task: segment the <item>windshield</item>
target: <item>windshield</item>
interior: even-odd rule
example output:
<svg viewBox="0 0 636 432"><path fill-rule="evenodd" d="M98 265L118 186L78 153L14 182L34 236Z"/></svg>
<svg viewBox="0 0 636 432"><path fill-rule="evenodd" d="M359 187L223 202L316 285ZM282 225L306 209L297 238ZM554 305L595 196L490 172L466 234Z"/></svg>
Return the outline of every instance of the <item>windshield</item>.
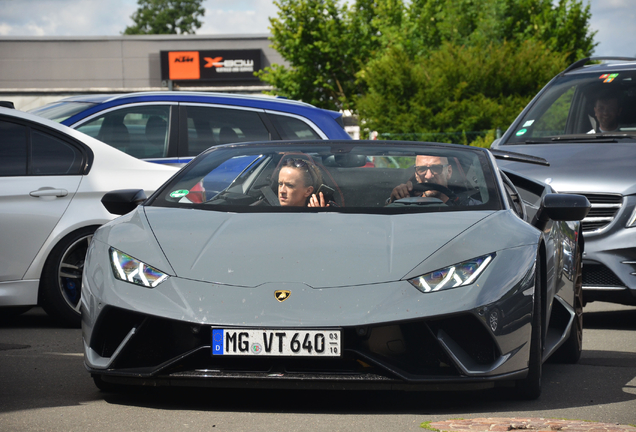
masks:
<svg viewBox="0 0 636 432"><path fill-rule="evenodd" d="M511 144L529 142L550 142L555 137L565 137L573 135L590 135L590 139L599 134L636 134L636 71L576 74L557 78L518 123L507 142Z"/></svg>
<svg viewBox="0 0 636 432"><path fill-rule="evenodd" d="M237 212L288 211L328 211L366 213L389 213L500 209L501 205L489 157L484 150L464 146L403 143L362 142L358 145L321 142L308 143L252 144L216 147L201 155L151 197L148 205ZM396 187L403 192L395 193Z"/></svg>
<svg viewBox="0 0 636 432"><path fill-rule="evenodd" d="M57 122L61 122L80 112L84 111L96 105L95 103L83 102L54 102L29 111L31 113Z"/></svg>

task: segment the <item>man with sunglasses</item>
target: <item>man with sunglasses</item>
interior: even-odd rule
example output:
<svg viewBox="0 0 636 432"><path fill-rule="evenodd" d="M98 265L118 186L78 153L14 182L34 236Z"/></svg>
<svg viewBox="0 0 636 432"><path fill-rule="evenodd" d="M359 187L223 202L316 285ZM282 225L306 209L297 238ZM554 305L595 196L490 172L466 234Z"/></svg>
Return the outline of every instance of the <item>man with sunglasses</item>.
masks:
<svg viewBox="0 0 636 432"><path fill-rule="evenodd" d="M416 182L424 186L417 188L423 192L416 192L418 196L437 198L446 203L450 204L449 197L440 189L444 189L448 190L448 182L452 174L452 166L448 163L448 159L444 157L424 155L417 155L416 160L414 178ZM414 187L413 182L410 180L404 184L400 184L394 188L389 199L387 200L387 204L400 199L412 196ZM438 185L442 187L431 186L429 190L424 189L426 184ZM461 204L454 201L452 204Z"/></svg>

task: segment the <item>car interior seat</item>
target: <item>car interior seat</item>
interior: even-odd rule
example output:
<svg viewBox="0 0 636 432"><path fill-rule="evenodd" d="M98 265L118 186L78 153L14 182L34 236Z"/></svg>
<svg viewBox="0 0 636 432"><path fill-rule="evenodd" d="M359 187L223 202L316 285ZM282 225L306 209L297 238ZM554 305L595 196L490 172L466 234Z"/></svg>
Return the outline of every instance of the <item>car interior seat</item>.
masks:
<svg viewBox="0 0 636 432"><path fill-rule="evenodd" d="M148 120L145 127L145 135L147 142L144 149L137 149L143 152L145 157L165 157L165 149L167 126L167 122L161 116L153 115Z"/></svg>
<svg viewBox="0 0 636 432"><path fill-rule="evenodd" d="M128 129L123 123L123 118L119 117L105 117L97 137L100 140L123 152L128 153L130 141L130 135Z"/></svg>
<svg viewBox="0 0 636 432"><path fill-rule="evenodd" d="M592 130L597 131L597 122L594 111L594 104L593 100L589 100L586 104L585 112L586 110L586 116L589 121L589 127L585 125L575 132L579 133L583 133L582 134L590 132Z"/></svg>
<svg viewBox="0 0 636 432"><path fill-rule="evenodd" d="M225 126L220 129L219 136L219 142L220 144L224 144L238 142L239 140L238 134L230 127L226 126Z"/></svg>
<svg viewBox="0 0 636 432"><path fill-rule="evenodd" d="M621 114L619 117L619 127L623 130L633 131L636 127L636 87L632 88L625 92L624 96L621 100L621 105L622 109Z"/></svg>
<svg viewBox="0 0 636 432"><path fill-rule="evenodd" d="M209 116L205 115L205 113L197 111L187 112L192 121L188 126L188 156L196 156L210 147L217 145L219 143L214 136L213 129Z"/></svg>

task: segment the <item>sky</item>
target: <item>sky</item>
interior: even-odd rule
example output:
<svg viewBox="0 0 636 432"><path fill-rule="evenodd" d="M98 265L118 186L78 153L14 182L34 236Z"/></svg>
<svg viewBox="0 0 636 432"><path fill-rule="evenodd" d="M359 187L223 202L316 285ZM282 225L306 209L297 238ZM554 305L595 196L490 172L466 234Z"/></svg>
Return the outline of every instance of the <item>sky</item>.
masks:
<svg viewBox="0 0 636 432"><path fill-rule="evenodd" d="M5 36L117 36L128 26L132 24L131 16L137 8L137 0L0 0L0 37ZM203 5L206 11L201 28L196 31L197 35L269 34L269 17L277 16L277 8L272 0L204 0ZM591 29L597 31L595 39L598 44L594 52L595 56L636 56L636 0L589 0L592 12Z"/></svg>

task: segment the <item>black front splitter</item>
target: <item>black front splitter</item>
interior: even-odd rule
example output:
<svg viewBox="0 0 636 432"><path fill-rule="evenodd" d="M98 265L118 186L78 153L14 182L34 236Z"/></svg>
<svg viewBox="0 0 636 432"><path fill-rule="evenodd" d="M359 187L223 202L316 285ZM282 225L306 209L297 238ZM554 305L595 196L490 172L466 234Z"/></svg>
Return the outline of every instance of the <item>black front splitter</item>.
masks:
<svg viewBox="0 0 636 432"><path fill-rule="evenodd" d="M149 377L130 375L110 374L106 371L91 370L93 375L98 375L102 381L117 385L130 385L160 387L198 387L221 388L280 389L343 390L455 391L478 390L488 389L498 386L509 386L514 380L524 378L528 371L522 371L495 377L465 377L421 380L413 381L398 380L375 374L317 374L287 373L237 373L214 370L198 370L172 373L168 375Z"/></svg>

